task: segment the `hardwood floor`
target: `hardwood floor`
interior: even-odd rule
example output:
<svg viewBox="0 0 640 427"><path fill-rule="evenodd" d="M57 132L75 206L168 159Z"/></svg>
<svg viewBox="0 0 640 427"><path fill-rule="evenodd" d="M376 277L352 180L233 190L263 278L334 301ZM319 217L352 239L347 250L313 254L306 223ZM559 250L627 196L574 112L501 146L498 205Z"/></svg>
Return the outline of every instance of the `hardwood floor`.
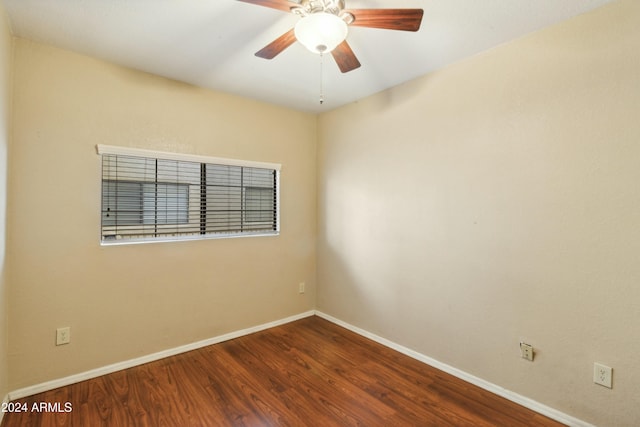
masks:
<svg viewBox="0 0 640 427"><path fill-rule="evenodd" d="M222 343L19 400L18 404L27 406L27 413L6 413L2 426L279 426L554 426L560 424L317 317L312 317ZM67 401L72 407L70 412L31 411L42 402L50 404L48 409L64 411Z"/></svg>

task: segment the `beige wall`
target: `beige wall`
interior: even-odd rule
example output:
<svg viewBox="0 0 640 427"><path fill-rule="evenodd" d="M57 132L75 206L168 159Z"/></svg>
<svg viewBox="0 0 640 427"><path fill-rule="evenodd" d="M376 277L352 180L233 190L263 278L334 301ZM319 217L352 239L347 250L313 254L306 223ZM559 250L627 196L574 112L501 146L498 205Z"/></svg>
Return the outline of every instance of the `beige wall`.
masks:
<svg viewBox="0 0 640 427"><path fill-rule="evenodd" d="M28 41L15 40L14 119L9 196L10 323L10 386L13 390L298 314L315 307L315 177L316 117L189 86ZM281 181L281 236L245 238L103 247L99 246L100 208L100 164L95 144L119 145L282 164ZM72 344L55 347L55 328L70 325ZM298 283L306 280L308 293L298 295Z"/></svg>
<svg viewBox="0 0 640 427"><path fill-rule="evenodd" d="M600 426L632 426L640 420L640 316L640 1L623 0L351 105L322 115L319 120L318 309L500 386ZM614 367L614 388L610 390L591 383L594 361ZM519 342L522 338L537 349L533 364L519 358Z"/></svg>
<svg viewBox="0 0 640 427"><path fill-rule="evenodd" d="M6 283L6 220L7 186L7 160L10 132L11 80L12 54L12 38L10 32L8 19L1 3L0 6L0 401L8 394L8 364L7 360L8 348L8 309Z"/></svg>

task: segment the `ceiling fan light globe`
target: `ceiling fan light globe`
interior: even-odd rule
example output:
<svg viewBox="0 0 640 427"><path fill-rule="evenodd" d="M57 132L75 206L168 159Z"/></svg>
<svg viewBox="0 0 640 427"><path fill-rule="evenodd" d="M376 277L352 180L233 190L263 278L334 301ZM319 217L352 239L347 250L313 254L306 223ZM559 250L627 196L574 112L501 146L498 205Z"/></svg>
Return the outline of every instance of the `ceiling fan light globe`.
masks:
<svg viewBox="0 0 640 427"><path fill-rule="evenodd" d="M299 20L295 27L295 35L297 40L313 53L325 53L330 52L346 39L348 32L348 27L346 22L338 16L328 13L322 12L312 14L304 17Z"/></svg>

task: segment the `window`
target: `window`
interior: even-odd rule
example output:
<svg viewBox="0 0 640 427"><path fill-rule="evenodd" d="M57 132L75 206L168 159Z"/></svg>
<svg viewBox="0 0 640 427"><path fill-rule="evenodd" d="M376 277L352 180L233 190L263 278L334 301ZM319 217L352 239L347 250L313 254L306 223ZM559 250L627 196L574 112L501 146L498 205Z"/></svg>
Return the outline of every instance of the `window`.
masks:
<svg viewBox="0 0 640 427"><path fill-rule="evenodd" d="M259 187L247 187L244 189L245 211L245 222L250 223L269 223L273 221L274 200L269 188Z"/></svg>
<svg viewBox="0 0 640 427"><path fill-rule="evenodd" d="M102 177L101 240L103 244L117 243L229 237L252 235L274 235L279 233L278 190L280 165L157 152L99 145L98 152L102 158Z"/></svg>
<svg viewBox="0 0 640 427"><path fill-rule="evenodd" d="M155 224L163 225L172 224L183 224L188 223L188 185L171 183L150 183L135 181L102 180L102 199L103 213L102 224L108 226L122 225Z"/></svg>

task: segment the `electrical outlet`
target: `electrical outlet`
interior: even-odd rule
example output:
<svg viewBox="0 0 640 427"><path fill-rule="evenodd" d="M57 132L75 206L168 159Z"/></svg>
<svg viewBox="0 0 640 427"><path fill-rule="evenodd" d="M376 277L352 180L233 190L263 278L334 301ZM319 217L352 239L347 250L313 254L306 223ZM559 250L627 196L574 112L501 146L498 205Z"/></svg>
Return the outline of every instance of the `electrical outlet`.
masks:
<svg viewBox="0 0 640 427"><path fill-rule="evenodd" d="M612 388L612 368L598 363L594 363L594 383L601 385L608 388Z"/></svg>
<svg viewBox="0 0 640 427"><path fill-rule="evenodd" d="M533 361L533 347L530 345L523 342L521 342L520 345L521 353L521 357L527 360L532 361Z"/></svg>
<svg viewBox="0 0 640 427"><path fill-rule="evenodd" d="M65 327L61 328L56 329L56 345L60 345L69 344L70 342L70 327Z"/></svg>
<svg viewBox="0 0 640 427"><path fill-rule="evenodd" d="M304 294L305 292L305 282L300 282L299 285L299 292L300 294Z"/></svg>

